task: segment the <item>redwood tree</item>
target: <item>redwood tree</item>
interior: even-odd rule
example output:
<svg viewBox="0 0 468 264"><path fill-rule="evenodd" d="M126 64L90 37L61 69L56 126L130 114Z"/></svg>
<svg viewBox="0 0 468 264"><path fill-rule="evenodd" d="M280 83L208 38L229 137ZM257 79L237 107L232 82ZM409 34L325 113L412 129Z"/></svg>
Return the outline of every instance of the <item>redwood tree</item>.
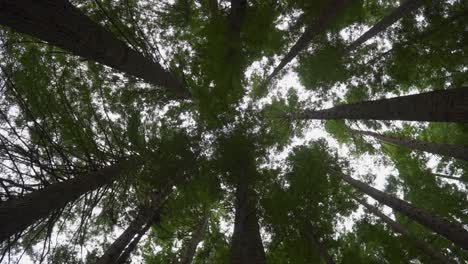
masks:
<svg viewBox="0 0 468 264"><path fill-rule="evenodd" d="M111 264L125 261L135 247L142 235L154 224L158 223L160 220L160 211L171 189L166 187L162 192L154 192L148 195L150 201L148 201L140 207L135 218L124 232L116 239L99 259L98 258L97 264Z"/></svg>
<svg viewBox="0 0 468 264"><path fill-rule="evenodd" d="M266 263L266 258L261 238L256 210L256 197L255 193L252 189L252 180L245 166L240 171L239 177L236 189L235 200L235 214L234 231L231 243L230 264L244 264L253 263L257 264Z"/></svg>
<svg viewBox="0 0 468 264"><path fill-rule="evenodd" d="M111 183L123 175L131 162L129 161L122 161L103 169L82 176L78 176L69 180L50 185L44 188L15 199L10 200L0 204L0 241L4 241L13 235L25 229L39 220L46 217L54 211L63 208L69 203L74 201L84 194Z"/></svg>
<svg viewBox="0 0 468 264"><path fill-rule="evenodd" d="M123 264L128 263L129 258L131 254L136 248L142 237L147 231L151 226L150 224L147 224L136 236L129 244L125 249L123 252L114 263L117 264Z"/></svg>
<svg viewBox="0 0 468 264"><path fill-rule="evenodd" d="M359 119L384 120L432 121L445 122L468 122L468 90L465 86L464 88L432 91L424 93L370 101L366 101L358 103L346 104L338 105L328 109L318 110L308 109L290 114L289 117L293 120L321 119L325 120L332 119Z"/></svg>
<svg viewBox="0 0 468 264"><path fill-rule="evenodd" d="M355 200L366 208L384 222L396 233L403 235L403 238L409 240L414 246L420 250L425 254L431 258L439 263L445 263L443 264L454 263L452 261L441 253L436 250L424 241L417 238L413 235L403 226L399 223L393 220L380 211L378 208L369 204L363 200L354 196L353 197Z"/></svg>
<svg viewBox="0 0 468 264"><path fill-rule="evenodd" d="M183 254L180 261L178 262L181 264L191 264L195 255L198 244L202 241L203 237L208 226L209 220L209 211L208 211L205 216L202 222L198 225L196 229L192 234L190 239L184 250Z"/></svg>
<svg viewBox="0 0 468 264"><path fill-rule="evenodd" d="M385 142L413 149L424 151L429 153L447 156L456 158L468 161L468 148L463 146L447 144L427 142L423 141L408 139L399 137L395 137L384 135L369 131L352 130L353 133L370 136Z"/></svg>
<svg viewBox="0 0 468 264"><path fill-rule="evenodd" d="M99 264L109 264L121 262L125 262L127 257L129 256L132 250L133 250L143 234L150 228L151 224L150 219L147 219L145 216L139 215L120 236L116 239L99 259L96 263Z"/></svg>
<svg viewBox="0 0 468 264"><path fill-rule="evenodd" d="M349 45L346 48L346 52L352 51L365 42L371 38L372 38L392 25L404 16L416 10L424 4L428 0L407 0L404 2L389 14L383 18L376 24Z"/></svg>
<svg viewBox="0 0 468 264"><path fill-rule="evenodd" d="M328 252L328 250L317 235L316 231L314 229L312 224L310 223L306 223L306 227L307 227L306 233L308 237L318 250L320 254L327 264L335 264L335 262L332 257Z"/></svg>
<svg viewBox="0 0 468 264"><path fill-rule="evenodd" d="M0 0L0 23L22 33L30 35L50 43L83 58L95 61L142 79L148 82L165 88L180 98L187 98L191 95L184 85L168 72L158 63L133 50L111 33L89 18L67 0L49 0L45 1L25 0Z"/></svg>
<svg viewBox="0 0 468 264"><path fill-rule="evenodd" d="M321 34L325 31L330 24L342 13L346 6L349 1L347 0L330 0L322 9L319 16L310 20L306 27L305 31L287 53L281 60L279 64L275 67L273 71L268 77L266 81L266 84L276 77L277 74L302 51L305 50L316 35Z"/></svg>
<svg viewBox="0 0 468 264"><path fill-rule="evenodd" d="M360 191L368 195L378 201L390 207L396 211L410 218L438 234L443 236L465 250L468 250L468 231L463 228L460 224L449 221L441 217L431 213L423 209L418 208L407 202L391 195L385 193L349 176L342 173L337 174L345 181Z"/></svg>

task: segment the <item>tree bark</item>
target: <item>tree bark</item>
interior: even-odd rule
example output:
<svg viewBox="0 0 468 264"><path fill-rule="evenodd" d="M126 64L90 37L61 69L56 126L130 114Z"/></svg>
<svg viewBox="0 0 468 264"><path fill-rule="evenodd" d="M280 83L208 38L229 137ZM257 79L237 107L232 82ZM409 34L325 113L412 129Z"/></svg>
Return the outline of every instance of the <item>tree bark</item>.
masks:
<svg viewBox="0 0 468 264"><path fill-rule="evenodd" d="M458 145L442 144L409 139L393 137L384 135L369 131L351 130L354 134L355 133L363 135L371 136L385 142L413 149L424 151L430 153L435 154L452 157L468 161L468 148Z"/></svg>
<svg viewBox="0 0 468 264"><path fill-rule="evenodd" d="M424 121L445 122L468 122L468 88L464 88L435 91L412 95L403 96L387 99L383 99L350 104L345 104L322 110L313 110L307 109L301 112L289 114L289 118L293 120L323 119L321 120L338 119L393 120Z"/></svg>
<svg viewBox="0 0 468 264"><path fill-rule="evenodd" d="M326 247L320 240L318 237L316 232L311 223L306 223L308 229L307 231L307 235L319 252L320 254L327 264L335 264L335 262L331 256L330 256Z"/></svg>
<svg viewBox="0 0 468 264"><path fill-rule="evenodd" d="M247 5L247 1L245 0L231 0L231 7L229 17L229 31L231 35L235 35L240 37L240 33L241 29L244 19Z"/></svg>
<svg viewBox="0 0 468 264"><path fill-rule="evenodd" d="M233 86L229 89L235 89L240 87L235 87L236 85L240 85L240 81L242 78L242 56L243 58L242 49L241 36L242 24L243 26L247 7L247 0L231 0L231 7L229 17L228 27L227 32L227 44L228 46L226 56L226 63L232 68L227 85Z"/></svg>
<svg viewBox="0 0 468 264"><path fill-rule="evenodd" d="M79 176L69 180L51 185L44 188L28 194L22 197L7 201L0 204L0 242L9 238L10 236L22 231L39 220L47 216L55 210L65 207L67 203L74 201L84 194L91 191L113 182L120 177L128 166L131 161L123 161L111 166L83 176Z"/></svg>
<svg viewBox="0 0 468 264"><path fill-rule="evenodd" d="M130 243L125 249L123 253L122 253L114 263L117 264L125 264L128 259L129 259L130 255L135 249L142 237L148 230L151 226L151 224L147 224L137 235Z"/></svg>
<svg viewBox="0 0 468 264"><path fill-rule="evenodd" d="M368 195L380 202L388 206L402 214L410 218L438 234L446 238L463 249L468 251L468 231L463 228L460 224L451 222L439 216L432 214L425 210L416 207L405 201L376 189L360 181L340 173L340 177L355 188Z"/></svg>
<svg viewBox="0 0 468 264"><path fill-rule="evenodd" d="M320 15L316 18L312 19L306 27L304 32L297 41L283 58L279 64L268 77L265 84L268 84L271 80L275 78L278 73L290 62L303 50L306 49L315 36L324 32L329 25L335 20L340 13L344 10L348 0L330 0L328 4L321 10Z"/></svg>
<svg viewBox="0 0 468 264"><path fill-rule="evenodd" d="M163 201L159 198L152 206L148 207L142 207L134 220L129 226L112 244L101 257L97 260L96 264L112 264L116 263L119 259L121 257L125 258L124 253L128 256L132 251L125 253L125 248L132 246L131 244L132 238L134 241L135 236L139 236L142 232L143 234L148 230L152 223L159 221L159 211Z"/></svg>
<svg viewBox="0 0 468 264"><path fill-rule="evenodd" d="M425 3L429 0L406 0L406 1L381 20L356 40L349 45L345 50L347 53L350 52L371 38L372 38L392 25L400 19L406 15L416 10L421 7Z"/></svg>
<svg viewBox="0 0 468 264"><path fill-rule="evenodd" d="M218 4L218 0L207 0L208 2L208 6L210 14L211 19L213 19L217 17L219 12Z"/></svg>
<svg viewBox="0 0 468 264"><path fill-rule="evenodd" d="M97 260L96 264L111 264L115 263L120 256L124 251L125 247L131 242L133 238L143 230L144 226L147 222L147 218L140 214L129 226L112 244L101 257Z"/></svg>
<svg viewBox="0 0 468 264"><path fill-rule="evenodd" d="M244 20L247 7L247 0L231 0L231 5L228 24L227 33L226 37L228 41L227 58L227 63L235 63L234 65L240 68L239 61L241 53L241 31Z"/></svg>
<svg viewBox="0 0 468 264"><path fill-rule="evenodd" d="M256 213L256 203L255 193L249 187L249 180L245 167L241 170L236 190L236 202L235 225L231 243L230 262L232 264L266 264L266 259L265 254L260 234L257 214Z"/></svg>
<svg viewBox="0 0 468 264"><path fill-rule="evenodd" d="M74 54L100 63L142 79L148 82L167 89L179 98L187 98L191 95L187 89L158 63L146 58L141 54L131 49L122 41L93 21L66 0L0 0L0 24L5 25L19 32L27 34L50 43Z"/></svg>
<svg viewBox="0 0 468 264"><path fill-rule="evenodd" d="M449 259L441 253L437 251L424 241L420 240L415 237L403 226L399 223L393 220L387 216L374 206L373 206L358 198L353 196L353 199L368 209L372 213L380 218L384 222L396 233L403 235L403 237L409 240L413 245L424 253L428 256L433 260L439 263L449 264L454 262Z"/></svg>
<svg viewBox="0 0 468 264"><path fill-rule="evenodd" d="M203 220L193 234L184 251L184 253L179 263L182 264L191 264L195 255L198 244L202 241L203 237L204 234L208 225L209 216L209 212L207 212Z"/></svg>

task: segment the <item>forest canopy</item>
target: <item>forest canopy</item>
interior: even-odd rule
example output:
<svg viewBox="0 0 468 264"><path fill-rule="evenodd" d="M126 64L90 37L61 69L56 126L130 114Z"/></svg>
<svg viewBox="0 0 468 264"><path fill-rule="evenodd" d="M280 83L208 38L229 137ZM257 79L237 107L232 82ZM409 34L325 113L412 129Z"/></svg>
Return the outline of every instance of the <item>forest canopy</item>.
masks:
<svg viewBox="0 0 468 264"><path fill-rule="evenodd" d="M460 0L157 0L0 0L0 263L64 263L75 264L176 263L183 264L222 263L240 264L287 263L468 263L468 2Z"/></svg>

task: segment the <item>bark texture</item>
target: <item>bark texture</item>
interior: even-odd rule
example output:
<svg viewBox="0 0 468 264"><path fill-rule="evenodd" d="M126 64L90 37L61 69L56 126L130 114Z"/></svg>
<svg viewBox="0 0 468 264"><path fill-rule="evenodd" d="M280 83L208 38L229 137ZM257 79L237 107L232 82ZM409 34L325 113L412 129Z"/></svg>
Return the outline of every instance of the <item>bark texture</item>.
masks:
<svg viewBox="0 0 468 264"><path fill-rule="evenodd" d="M182 264L191 264L195 255L198 244L202 241L203 237L204 234L208 225L209 216L208 212L203 220L203 221L193 233L191 238L188 243L186 247L179 263Z"/></svg>
<svg viewBox="0 0 468 264"><path fill-rule="evenodd" d="M468 88L464 88L435 91L412 95L403 96L387 99L383 99L350 104L345 104L322 110L311 110L307 109L301 112L291 114L290 118L294 120L320 119L324 120L333 119L399 120L418 121L453 122L468 122Z"/></svg>
<svg viewBox="0 0 468 264"><path fill-rule="evenodd" d="M141 54L131 49L122 41L117 38L110 32L91 20L77 8L72 5L66 0L0 0L0 24L7 26L19 32L30 35L84 58L98 62L167 89L179 98L187 98L191 95L187 89L158 63L146 58Z"/></svg>
<svg viewBox="0 0 468 264"><path fill-rule="evenodd" d="M468 251L468 231L463 228L460 224L449 221L439 216L433 214L423 209L418 208L405 201L376 189L360 181L343 174L339 174L341 178L351 185L355 188L377 200L377 201L386 205L426 227L438 234L446 238L463 249Z"/></svg>
<svg viewBox="0 0 468 264"><path fill-rule="evenodd" d="M315 228L309 223L307 223L307 235L319 252L320 254L327 264L335 264L335 262L329 253L326 247L320 239L315 231Z"/></svg>
<svg viewBox="0 0 468 264"><path fill-rule="evenodd" d="M268 83L275 78L278 73L290 62L303 50L306 49L315 36L324 32L327 28L337 17L345 8L349 0L330 0L328 4L322 9L319 16L311 20L306 27L305 31L297 41L283 58L278 65L267 79L266 83Z"/></svg>
<svg viewBox="0 0 468 264"><path fill-rule="evenodd" d="M379 209L356 197L353 197L356 201L368 209L372 213L378 217L384 222L396 233L403 235L403 237L410 241L414 246L420 250L434 261L438 263L445 263L443 264L455 263L449 259L441 253L434 249L429 244L422 240L420 240L415 237L403 226L399 223L393 220L380 211Z"/></svg>
<svg viewBox="0 0 468 264"><path fill-rule="evenodd" d="M352 130L353 133L364 135L371 136L385 142L409 148L424 151L430 153L435 154L452 157L468 161L468 148L463 146L458 145L442 144L402 138L393 137L384 135L369 131Z"/></svg>
<svg viewBox="0 0 468 264"><path fill-rule="evenodd" d="M244 167L240 174L236 190L236 197L235 206L236 210L235 217L235 225L231 243L230 264L266 264L266 259L265 254L260 234L257 214L256 213L256 197L254 192L249 187L249 181L247 173Z"/></svg>
<svg viewBox="0 0 468 264"><path fill-rule="evenodd" d="M0 241L7 240L10 236L22 231L39 220L46 217L55 210L65 207L68 203L76 200L82 195L112 182L122 175L130 161L122 161L114 165L83 176L79 176L67 181L54 184L26 195L22 197L7 201L0 204Z"/></svg>
<svg viewBox="0 0 468 264"><path fill-rule="evenodd" d="M372 38L392 25L400 19L406 15L416 10L429 0L407 0L388 15L381 20L346 48L346 52L349 52L355 49L362 44L371 38Z"/></svg>

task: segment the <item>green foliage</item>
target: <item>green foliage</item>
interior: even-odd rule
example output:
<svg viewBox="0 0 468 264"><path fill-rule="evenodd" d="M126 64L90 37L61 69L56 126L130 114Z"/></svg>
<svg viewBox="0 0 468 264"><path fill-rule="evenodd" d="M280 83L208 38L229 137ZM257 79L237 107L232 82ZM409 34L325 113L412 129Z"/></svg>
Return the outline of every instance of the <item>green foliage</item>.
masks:
<svg viewBox="0 0 468 264"><path fill-rule="evenodd" d="M359 136L354 135L350 130L350 129L346 124L344 120L328 120L325 123L324 129L330 134L337 140L339 144L343 145L344 144L348 145L353 154L357 155L361 155L365 153L370 153L372 154L376 152L372 145L368 143L365 139Z"/></svg>
<svg viewBox="0 0 468 264"><path fill-rule="evenodd" d="M334 84L343 82L351 76L350 72L343 60L343 56L341 51L345 46L339 42L333 43L329 43L327 42L322 45L318 45L313 53L314 54L304 53L299 57L299 63L296 69L302 83L306 89L317 90L325 92L331 89Z"/></svg>
<svg viewBox="0 0 468 264"><path fill-rule="evenodd" d="M408 240L396 234L376 217L362 211L351 198L352 188L338 177L341 172L356 176L350 165L356 169L367 156L376 157L392 173L385 178L367 173L368 181L386 187L385 191L459 224L467 224L467 184L438 178L435 173L468 179L468 162L444 157L436 159L421 153L387 144L373 146L368 139L352 132L351 128L393 131L408 138L468 147L468 125L459 123L405 123L369 120L331 120L319 123L292 122L292 114L330 104L354 103L411 92L467 86L466 61L466 4L462 1L429 1L421 8L351 52L345 48L362 33L361 26L370 27L394 10L396 1L353 0L322 33L314 36L311 44L280 74L290 77L295 73L305 90L296 83L287 83L287 92L263 83L277 62L299 38L305 27L320 16L330 1L287 0L271 1L248 1L244 14L236 19L228 1L202 0L149 1L129 0L73 0L74 4L94 21L148 59L158 62L192 93L190 100L173 100L161 89L90 60L84 60L58 48L4 28L0 32L1 79L0 92L0 203L108 166L126 158L132 163L117 181L87 193L22 233L10 252L18 257L23 249L35 261L44 260L49 263L94 263L102 254L102 245L108 245L134 219L137 209L152 202L156 194L165 194L159 217L138 247L145 263L178 263L197 227L207 218L208 224L193 258L193 264L229 263L231 238L226 230L232 229L238 179L243 172L248 176L248 187L258 198L253 206L257 211L268 263L326 263L311 236L315 236L337 263L433 263ZM392 212L397 220L417 237L462 263L468 260L466 252L399 213ZM45 248L53 235L59 238L57 245L46 258ZM343 146L349 149L355 164L347 164L348 157L340 157ZM86 248L87 258L81 259L77 246ZM328 132L322 139L310 127ZM0 247L1 255L8 252Z"/></svg>
<svg viewBox="0 0 468 264"><path fill-rule="evenodd" d="M307 146L296 147L288 158L290 168L284 177L285 182L282 187L278 182L268 187L268 191L262 201L265 212L264 218L269 231L273 236L268 248L269 258L273 263L280 263L285 261L292 263L310 263L311 258L320 261L320 255L310 238L311 231L306 227L306 223L311 222L315 233L320 236L327 248L332 248L336 243L333 238L339 215L343 217L348 215L356 208L347 193L350 189L336 176L338 163L334 156L330 155L330 150L322 140Z"/></svg>
<svg viewBox="0 0 468 264"><path fill-rule="evenodd" d="M72 264L80 264L83 263L75 258L77 257L75 257L77 253L73 250L63 245L56 248L55 248L54 252L50 258L50 263L53 264L69 263Z"/></svg>
<svg viewBox="0 0 468 264"><path fill-rule="evenodd" d="M344 236L342 242L344 245L341 252L343 256L343 263L354 263L358 260L362 263L388 263L409 262L414 259L408 255L408 250L411 250L412 246L399 236L393 235L389 228L377 223L370 223L368 219L364 219L356 223L353 232Z"/></svg>
<svg viewBox="0 0 468 264"><path fill-rule="evenodd" d="M293 89L288 90L288 95L285 99L277 97L273 97L272 102L264 107L262 111L265 118L265 124L269 131L274 141L280 149L287 145L294 136L300 136L302 128L300 124L292 124L288 118L288 114L296 112L300 109L301 105L302 104L298 101L298 97L296 93Z"/></svg>

